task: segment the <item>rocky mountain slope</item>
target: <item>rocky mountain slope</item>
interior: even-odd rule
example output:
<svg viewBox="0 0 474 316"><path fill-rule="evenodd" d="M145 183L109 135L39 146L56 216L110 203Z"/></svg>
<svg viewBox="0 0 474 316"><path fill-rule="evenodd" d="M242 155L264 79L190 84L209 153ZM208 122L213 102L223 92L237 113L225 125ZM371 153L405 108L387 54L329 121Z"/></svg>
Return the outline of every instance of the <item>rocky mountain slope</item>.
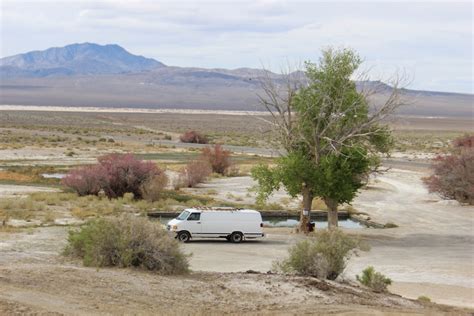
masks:
<svg viewBox="0 0 474 316"><path fill-rule="evenodd" d="M278 81L282 76L261 69L241 68L232 70L177 67L167 66L156 60L134 55L117 45L101 45L85 43L26 53L0 59L0 104L23 105L81 106L155 108L242 110L261 110L258 106L257 94L261 93L260 84L263 77L267 75ZM431 116L473 116L474 95L453 93L407 90L403 90L409 104L399 110L399 114ZM379 82L365 82L357 84L364 87L379 85L378 93L373 99L374 104L382 102L389 92L390 87Z"/></svg>

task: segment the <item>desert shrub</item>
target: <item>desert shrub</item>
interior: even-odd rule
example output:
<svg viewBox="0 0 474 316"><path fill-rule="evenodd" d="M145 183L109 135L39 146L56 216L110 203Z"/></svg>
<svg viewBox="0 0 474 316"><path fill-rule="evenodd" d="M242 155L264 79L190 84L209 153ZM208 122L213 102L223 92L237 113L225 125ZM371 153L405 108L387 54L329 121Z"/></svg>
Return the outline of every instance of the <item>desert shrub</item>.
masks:
<svg viewBox="0 0 474 316"><path fill-rule="evenodd" d="M208 141L207 137L195 131L188 131L186 132L180 136L180 141L184 143L189 143L206 144L209 142Z"/></svg>
<svg viewBox="0 0 474 316"><path fill-rule="evenodd" d="M350 237L339 230L323 230L316 233L310 238L297 243L289 249L289 257L274 264L274 269L286 273L295 273L308 276L313 276L322 279L327 279L334 280L344 271L347 261L350 257L357 249L366 250L359 240Z"/></svg>
<svg viewBox="0 0 474 316"><path fill-rule="evenodd" d="M474 148L474 135L466 135L453 140L453 146L456 148L463 148L465 149L470 148Z"/></svg>
<svg viewBox="0 0 474 316"><path fill-rule="evenodd" d="M70 170L68 174L62 179L61 183L66 187L76 192L79 196L92 195L97 195L106 182L106 170L99 165L94 165L92 166L88 166L80 167Z"/></svg>
<svg viewBox="0 0 474 316"><path fill-rule="evenodd" d="M103 188L104 192L109 198L113 198L122 196L128 192L133 193L135 198L141 198L142 194L140 189L143 183L156 176L164 172L164 171L157 167L155 163L148 161L142 161L137 159L131 154L110 154L98 158L99 164L106 170L107 180Z"/></svg>
<svg viewBox="0 0 474 316"><path fill-rule="evenodd" d="M219 144L216 144L212 147L207 147L202 149L201 157L211 165L212 171L219 174L224 175L232 163L230 157L231 152L226 150Z"/></svg>
<svg viewBox="0 0 474 316"><path fill-rule="evenodd" d="M151 179L164 173L164 171L156 166L153 162L142 161L137 159L132 154L110 154L98 158L98 164L93 166L81 167L71 170L62 181L63 185L71 189L81 196L88 195L97 195L102 190L110 198L122 197L125 193L132 193L136 199L142 198L142 185Z"/></svg>
<svg viewBox="0 0 474 316"><path fill-rule="evenodd" d="M208 162L201 160L195 160L190 162L181 170L176 185L175 183L175 188L184 187L194 187L198 184L203 182L209 177L212 172L212 168Z"/></svg>
<svg viewBox="0 0 474 316"><path fill-rule="evenodd" d="M188 256L183 253L178 242L169 236L166 231L157 224L145 219L128 215L117 218L104 218L90 221L77 231L70 231L67 245L64 251L65 255L82 259L84 265L100 267L108 266L129 267L136 267L165 274L176 274L188 272Z"/></svg>
<svg viewBox="0 0 474 316"><path fill-rule="evenodd" d="M384 228L395 228L399 227L398 225L392 222L387 222L384 226Z"/></svg>
<svg viewBox="0 0 474 316"><path fill-rule="evenodd" d="M431 299L429 297L425 296L420 296L416 299L419 301L423 303L430 303L431 301Z"/></svg>
<svg viewBox="0 0 474 316"><path fill-rule="evenodd" d="M357 275L356 278L360 283L370 288L376 292L384 292L387 290L387 286L391 284L392 280L381 273L375 271L374 267L370 266L363 270L361 276Z"/></svg>
<svg viewBox="0 0 474 316"><path fill-rule="evenodd" d="M153 202L158 200L162 197L164 189L165 189L168 183L168 176L163 172L149 179L143 183L140 189L143 198L149 201Z"/></svg>
<svg viewBox="0 0 474 316"><path fill-rule="evenodd" d="M442 197L448 199L454 199L462 203L467 203L474 206L474 149L473 145L474 140L474 136L467 136L453 141L454 147L449 155L436 157L432 163L433 174L430 177L422 178L429 191L439 194Z"/></svg>

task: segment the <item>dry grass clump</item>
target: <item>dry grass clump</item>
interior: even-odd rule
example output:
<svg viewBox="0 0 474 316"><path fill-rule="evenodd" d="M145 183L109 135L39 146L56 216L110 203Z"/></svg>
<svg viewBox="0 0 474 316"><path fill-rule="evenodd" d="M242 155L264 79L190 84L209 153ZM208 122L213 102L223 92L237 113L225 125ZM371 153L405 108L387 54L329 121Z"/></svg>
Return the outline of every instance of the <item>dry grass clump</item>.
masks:
<svg viewBox="0 0 474 316"><path fill-rule="evenodd" d="M104 218L91 221L76 231L70 231L67 244L63 254L82 259L84 265L100 267L108 266L129 267L135 267L165 274L179 274L189 272L188 256L183 253L177 241L169 236L161 226L146 219L128 215L117 218Z"/></svg>
<svg viewBox="0 0 474 316"><path fill-rule="evenodd" d="M28 220L34 218L37 213L44 211L46 208L46 204L39 202L35 202L32 198L29 197L25 198L6 198L0 200L0 209L5 213L7 218L15 219Z"/></svg>

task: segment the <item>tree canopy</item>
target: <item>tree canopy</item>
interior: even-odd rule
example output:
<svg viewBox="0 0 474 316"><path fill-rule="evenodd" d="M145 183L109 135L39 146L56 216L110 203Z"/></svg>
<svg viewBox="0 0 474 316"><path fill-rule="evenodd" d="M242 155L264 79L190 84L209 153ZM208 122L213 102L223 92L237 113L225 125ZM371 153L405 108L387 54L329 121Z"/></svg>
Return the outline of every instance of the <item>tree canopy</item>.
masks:
<svg viewBox="0 0 474 316"><path fill-rule="evenodd" d="M337 227L337 205L344 203L350 203L363 185L368 173L380 163L378 153L386 153L391 149L392 141L389 128L381 122L385 117L393 112L400 103L396 85L392 90L384 104L372 109L369 105L369 93L359 91L352 78L363 61L354 51L347 49L336 50L328 49L323 51L319 63L305 62L305 79L295 83L293 75L289 74L286 90L271 82L263 85L267 97L261 97L262 103L271 114L273 119L270 123L278 132L279 142L287 152L277 160L276 166L272 167L261 165L252 169L252 175L258 182L258 197L260 201L264 200L274 191L283 186L292 197L303 195L303 210L300 223L302 231L306 231L313 197L321 197L329 208L329 227ZM283 90L286 98L279 97Z"/></svg>

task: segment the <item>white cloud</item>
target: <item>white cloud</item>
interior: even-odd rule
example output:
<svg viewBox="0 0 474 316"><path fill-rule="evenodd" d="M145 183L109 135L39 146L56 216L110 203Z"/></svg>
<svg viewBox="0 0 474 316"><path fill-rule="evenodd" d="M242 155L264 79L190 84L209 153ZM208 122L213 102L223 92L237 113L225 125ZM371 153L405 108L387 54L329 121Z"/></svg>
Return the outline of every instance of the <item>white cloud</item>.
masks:
<svg viewBox="0 0 474 316"><path fill-rule="evenodd" d="M32 50L64 45L75 42L117 43L134 53L155 58L169 65L236 68L241 67L258 67L263 63L273 65L275 70L288 59L298 61L317 58L321 48L329 45L353 47L367 60L367 66L375 66L373 73L389 73L395 69L404 69L414 77L412 88L472 92L472 4L468 2L462 3L440 2L398 2L380 1L365 2L273 1L269 0L191 1L111 0L93 1L2 0L1 33L1 55L5 56Z"/></svg>

